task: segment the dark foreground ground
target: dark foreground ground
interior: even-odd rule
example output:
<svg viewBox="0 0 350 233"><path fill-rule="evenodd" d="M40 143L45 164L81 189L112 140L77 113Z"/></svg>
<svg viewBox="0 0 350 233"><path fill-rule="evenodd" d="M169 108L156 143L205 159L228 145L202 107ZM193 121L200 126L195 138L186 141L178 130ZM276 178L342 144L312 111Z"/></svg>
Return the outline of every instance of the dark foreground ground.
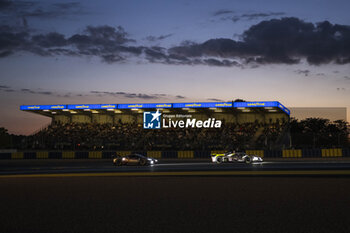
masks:
<svg viewBox="0 0 350 233"><path fill-rule="evenodd" d="M350 232L350 177L240 177L234 176L205 177L201 176L183 177L62 177L40 178L0 178L0 232L4 233L19 232L85 232L231 232L303 232L307 233L318 232Z"/></svg>

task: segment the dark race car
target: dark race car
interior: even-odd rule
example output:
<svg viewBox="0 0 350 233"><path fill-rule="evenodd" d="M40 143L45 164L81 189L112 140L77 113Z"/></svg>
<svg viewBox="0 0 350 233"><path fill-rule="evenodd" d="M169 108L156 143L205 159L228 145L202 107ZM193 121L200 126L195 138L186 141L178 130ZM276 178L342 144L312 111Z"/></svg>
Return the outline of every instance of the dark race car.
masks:
<svg viewBox="0 0 350 233"><path fill-rule="evenodd" d="M158 160L153 158L142 156L144 155L138 154L129 154L131 155L122 156L118 156L118 155L113 157L113 163L115 166L130 165L138 165L140 166L153 165L158 162Z"/></svg>

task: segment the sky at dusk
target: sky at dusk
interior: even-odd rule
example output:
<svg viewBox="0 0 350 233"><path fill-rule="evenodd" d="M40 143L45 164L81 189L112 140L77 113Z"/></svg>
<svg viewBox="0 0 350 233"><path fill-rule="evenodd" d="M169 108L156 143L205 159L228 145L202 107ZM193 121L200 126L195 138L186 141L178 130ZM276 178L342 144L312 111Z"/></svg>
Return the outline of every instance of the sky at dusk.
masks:
<svg viewBox="0 0 350 233"><path fill-rule="evenodd" d="M259 0L235 1L231 0L169 1L159 0L137 1L130 0L120 1L91 0L79 1L20 1L0 0L0 126L8 129L11 134L30 134L49 124L49 119L19 110L19 105L42 104L183 102L192 101L230 101L238 98L251 101L279 101L288 107L347 107L349 122L350 95L350 0L305 0L301 1Z"/></svg>

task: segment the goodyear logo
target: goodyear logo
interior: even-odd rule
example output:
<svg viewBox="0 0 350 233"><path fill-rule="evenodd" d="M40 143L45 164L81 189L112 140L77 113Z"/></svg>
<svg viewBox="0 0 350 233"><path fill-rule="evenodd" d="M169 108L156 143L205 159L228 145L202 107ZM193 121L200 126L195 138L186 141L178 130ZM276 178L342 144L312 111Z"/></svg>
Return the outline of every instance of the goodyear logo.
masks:
<svg viewBox="0 0 350 233"><path fill-rule="evenodd" d="M116 108L116 105L110 105L112 104L108 105L101 105L101 108L113 109Z"/></svg>
<svg viewBox="0 0 350 233"><path fill-rule="evenodd" d="M144 112L143 115L143 128L146 129L160 129L161 127L161 114L158 109L156 112Z"/></svg>
<svg viewBox="0 0 350 233"><path fill-rule="evenodd" d="M141 104L135 104L131 105L128 105L128 108L141 108L144 106Z"/></svg>
<svg viewBox="0 0 350 233"><path fill-rule="evenodd" d="M28 109L40 109L40 106L29 106Z"/></svg>
<svg viewBox="0 0 350 233"><path fill-rule="evenodd" d="M171 104L157 104L156 107L158 108L162 108L171 107Z"/></svg>
<svg viewBox="0 0 350 233"><path fill-rule="evenodd" d="M203 105L194 103L192 104L186 104L185 107L200 107Z"/></svg>
<svg viewBox="0 0 350 233"><path fill-rule="evenodd" d="M75 108L78 109L84 109L87 108L85 109L89 108L89 105L76 105Z"/></svg>
<svg viewBox="0 0 350 233"><path fill-rule="evenodd" d="M65 105L54 105L56 106L51 106L51 109L64 109L65 107Z"/></svg>
<svg viewBox="0 0 350 233"><path fill-rule="evenodd" d="M220 104L215 104L216 107L232 107L232 103L218 103Z"/></svg>
<svg viewBox="0 0 350 233"><path fill-rule="evenodd" d="M265 103L260 103L256 102L258 103L248 103L247 106L265 106Z"/></svg>

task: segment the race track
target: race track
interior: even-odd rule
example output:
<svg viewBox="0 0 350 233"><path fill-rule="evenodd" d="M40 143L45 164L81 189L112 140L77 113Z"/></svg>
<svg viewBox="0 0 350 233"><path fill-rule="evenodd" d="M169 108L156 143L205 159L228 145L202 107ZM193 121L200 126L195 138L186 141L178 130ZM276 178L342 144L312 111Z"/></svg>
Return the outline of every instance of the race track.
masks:
<svg viewBox="0 0 350 233"><path fill-rule="evenodd" d="M0 176L17 175L30 175L75 174L91 174L89 175L98 174L108 176L148 175L146 176L155 175L159 176L162 175L333 175L350 175L350 160L320 160L308 161L302 160L292 161L265 161L261 163L252 164L236 163L230 163L220 164L212 163L208 160L162 160L157 164L150 166L123 166L117 167L112 164L111 160L40 160L4 160L0 161Z"/></svg>

